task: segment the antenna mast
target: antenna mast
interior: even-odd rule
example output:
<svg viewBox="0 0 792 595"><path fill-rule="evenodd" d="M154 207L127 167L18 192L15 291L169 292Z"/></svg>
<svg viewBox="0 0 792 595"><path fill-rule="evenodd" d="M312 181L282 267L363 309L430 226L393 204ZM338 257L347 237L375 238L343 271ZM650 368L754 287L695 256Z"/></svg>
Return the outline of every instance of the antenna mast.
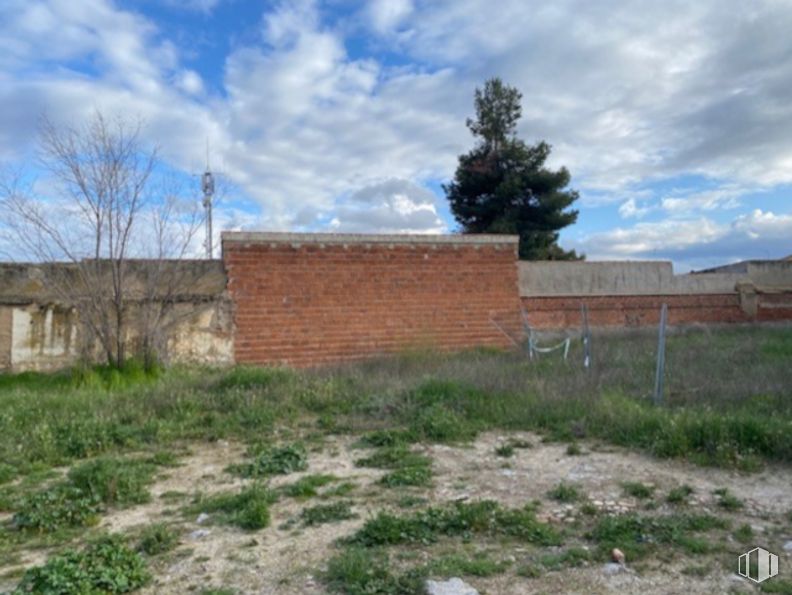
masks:
<svg viewBox="0 0 792 595"><path fill-rule="evenodd" d="M205 245L207 258L213 259L213 241L212 218L212 202L215 190L215 185L214 178L210 170L209 163L209 144L207 138L207 151L206 170L201 179L201 183L203 194L203 206L205 210L205 224L206 228Z"/></svg>

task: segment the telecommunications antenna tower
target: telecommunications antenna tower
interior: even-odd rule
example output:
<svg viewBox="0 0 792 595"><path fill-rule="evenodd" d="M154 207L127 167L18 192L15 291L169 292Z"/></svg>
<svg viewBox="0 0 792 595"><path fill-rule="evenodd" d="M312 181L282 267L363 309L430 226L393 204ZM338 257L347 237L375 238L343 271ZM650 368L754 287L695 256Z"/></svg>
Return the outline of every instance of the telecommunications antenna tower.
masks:
<svg viewBox="0 0 792 595"><path fill-rule="evenodd" d="M203 194L203 206L205 210L205 223L206 229L205 234L205 245L207 258L213 259L213 240L212 217L212 203L215 190L215 182L209 166L209 145L207 139L207 161L206 170L201 178L201 186Z"/></svg>

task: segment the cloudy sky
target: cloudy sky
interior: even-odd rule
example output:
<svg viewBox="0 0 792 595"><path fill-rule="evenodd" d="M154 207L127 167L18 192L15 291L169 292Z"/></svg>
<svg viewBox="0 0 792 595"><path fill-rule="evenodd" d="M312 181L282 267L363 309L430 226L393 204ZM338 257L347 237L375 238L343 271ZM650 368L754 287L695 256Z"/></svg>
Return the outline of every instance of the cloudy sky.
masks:
<svg viewBox="0 0 792 595"><path fill-rule="evenodd" d="M472 114L473 90L496 75L523 91L523 114L518 133L529 142L545 138L553 147L552 166L566 165L580 194L578 223L562 233L562 246L584 251L590 259L671 259L681 271L747 258L778 258L792 251L792 0L611 1L549 0L411 0L258 2L239 0L4 0L0 4L0 160L13 165L28 162L34 146L38 119L43 112L56 122L76 122L97 110L143 117L148 139L159 144L168 163L186 176L202 170L208 139L212 163L230 186L217 219L226 228L311 231L440 232L456 230L440 186L453 175L457 157L474 143L463 122Z"/></svg>

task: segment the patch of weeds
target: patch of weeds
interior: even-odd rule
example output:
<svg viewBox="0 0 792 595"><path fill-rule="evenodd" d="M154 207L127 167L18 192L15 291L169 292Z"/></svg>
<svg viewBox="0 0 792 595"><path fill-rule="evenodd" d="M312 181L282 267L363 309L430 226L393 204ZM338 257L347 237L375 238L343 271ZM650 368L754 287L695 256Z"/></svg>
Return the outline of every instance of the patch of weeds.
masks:
<svg viewBox="0 0 792 595"><path fill-rule="evenodd" d="M543 572L541 567L537 565L533 564L527 564L519 567L516 572L517 575L526 578L537 578L541 576Z"/></svg>
<svg viewBox="0 0 792 595"><path fill-rule="evenodd" d="M235 493L223 493L200 499L193 505L187 509L188 513L202 512L216 515L215 519L219 522L235 526L247 530L254 530L261 529L269 525L270 519L269 506L278 499L273 492L259 485L253 485Z"/></svg>
<svg viewBox="0 0 792 595"><path fill-rule="evenodd" d="M61 483L21 499L18 505L18 509L13 518L13 525L19 529L43 532L53 532L65 527L78 527L92 525L98 523L101 506L97 497L69 484Z"/></svg>
<svg viewBox="0 0 792 595"><path fill-rule="evenodd" d="M515 449L513 445L507 443L496 447L495 452L496 456L505 458L509 458L514 455Z"/></svg>
<svg viewBox="0 0 792 595"><path fill-rule="evenodd" d="M667 502L673 504L686 504L688 497L694 493L694 489L685 483L684 485L671 489L666 498Z"/></svg>
<svg viewBox="0 0 792 595"><path fill-rule="evenodd" d="M369 447L374 448L391 447L408 444L415 441L415 437L409 430L397 429L386 429L384 430L376 430L363 435L355 444L356 447Z"/></svg>
<svg viewBox="0 0 792 595"><path fill-rule="evenodd" d="M264 388L279 383L287 381L295 375L287 368L270 367L236 366L228 371L216 385L220 390L241 389L249 389Z"/></svg>
<svg viewBox="0 0 792 595"><path fill-rule="evenodd" d="M540 557L539 562L543 567L549 570L559 570L568 567L577 567L588 563L591 559L591 555L588 550L580 547L573 547L559 553L551 554L547 554Z"/></svg>
<svg viewBox="0 0 792 595"><path fill-rule="evenodd" d="M735 511L743 508L744 504L740 499L735 496L726 488L720 488L712 491L712 493L718 498L717 502L718 506L728 511Z"/></svg>
<svg viewBox="0 0 792 595"><path fill-rule="evenodd" d="M349 547L329 560L327 569L323 576L323 580L330 591L350 595L412 595L423 592L424 577L417 573L406 573L400 577L391 573L387 554L379 550L359 547Z"/></svg>
<svg viewBox="0 0 792 595"><path fill-rule="evenodd" d="M683 574L688 576L703 577L707 576L712 570L711 565L692 565L684 567L681 571Z"/></svg>
<svg viewBox="0 0 792 595"><path fill-rule="evenodd" d="M655 490L654 486L647 485L640 482L622 482L622 488L625 494L640 499L647 499L652 498Z"/></svg>
<svg viewBox="0 0 792 595"><path fill-rule="evenodd" d="M157 451L145 460L145 462L156 466L167 467L177 467L179 464L177 455L170 451Z"/></svg>
<svg viewBox="0 0 792 595"><path fill-rule="evenodd" d="M380 512L346 541L368 547L409 543L430 543L436 541L439 536L470 536L474 534L504 535L528 542L543 545L557 545L560 541L560 536L552 527L536 520L533 508L528 507L521 509L504 509L498 503L490 501L472 502L457 502L441 507L435 507L416 512L411 516L396 516L387 512Z"/></svg>
<svg viewBox="0 0 792 595"><path fill-rule="evenodd" d="M416 467L408 467L395 470L383 476L378 482L380 484L390 488L406 486L427 486L431 484L432 472L431 468L427 466L418 466Z"/></svg>
<svg viewBox="0 0 792 595"><path fill-rule="evenodd" d="M792 580L777 577L772 580L764 582L759 586L760 590L765 593L776 593L787 594L792 593Z"/></svg>
<svg viewBox="0 0 792 595"><path fill-rule="evenodd" d="M701 553L702 547L707 543L694 539L691 534L717 529L727 529L729 525L728 521L709 515L675 515L651 517L630 514L626 515L601 517L589 536L599 543L601 553L604 557L614 548L618 548L625 552L628 559L638 559L648 554L658 544L676 546L691 553Z"/></svg>
<svg viewBox="0 0 792 595"><path fill-rule="evenodd" d="M743 524L732 532L732 536L738 541L742 543L748 543L753 541L754 532L750 524Z"/></svg>
<svg viewBox="0 0 792 595"><path fill-rule="evenodd" d="M347 495L357 488L357 484L350 481L346 481L325 490L319 497L323 498L342 497Z"/></svg>
<svg viewBox="0 0 792 595"><path fill-rule="evenodd" d="M447 555L435 559L426 566L425 572L430 576L437 576L442 577L466 575L480 577L488 577L503 573L510 567L509 561L494 561L484 553L480 553L472 557L455 554Z"/></svg>
<svg viewBox="0 0 792 595"><path fill-rule="evenodd" d="M599 512L599 510L592 502L588 501L581 505L580 510L581 514L588 516L596 516Z"/></svg>
<svg viewBox="0 0 792 595"><path fill-rule="evenodd" d="M183 499L189 496L189 494L185 492L172 490L162 493L159 497L163 500L170 501Z"/></svg>
<svg viewBox="0 0 792 595"><path fill-rule="evenodd" d="M411 430L416 439L444 443L454 443L472 440L477 435L477 430L470 421L453 410L441 404L434 404L418 411L411 423Z"/></svg>
<svg viewBox="0 0 792 595"><path fill-rule="evenodd" d="M282 475L305 470L308 466L305 448L300 444L292 444L279 447L269 447L256 453L252 463L231 466L230 471L244 477L264 477L274 475Z"/></svg>
<svg viewBox="0 0 792 595"><path fill-rule="evenodd" d="M306 526L310 526L334 522L356 518L357 516L352 510L350 504L344 501L334 502L334 503L306 508L302 511L300 517Z"/></svg>
<svg viewBox="0 0 792 595"><path fill-rule="evenodd" d="M143 503L150 500L148 485L153 481L154 467L150 464L140 461L109 457L103 457L82 464L71 469L68 474L68 478L72 485L107 505L117 505L124 506Z"/></svg>
<svg viewBox="0 0 792 595"><path fill-rule="evenodd" d="M8 464L4 463L0 463L0 485L4 484L9 482L15 478L17 474L16 468Z"/></svg>
<svg viewBox="0 0 792 595"><path fill-rule="evenodd" d="M337 480L337 476L326 474L315 474L308 475L293 483L287 485L282 488L284 494L290 497L304 499L314 497L318 495L318 489Z"/></svg>
<svg viewBox="0 0 792 595"><path fill-rule="evenodd" d="M119 536L109 536L91 545L79 552L70 552L51 558L43 565L28 570L13 593L20 594L33 592L38 593L62 594L69 593L91 594L108 593L128 593L141 587L149 581L150 576L140 555L128 548Z"/></svg>
<svg viewBox="0 0 792 595"><path fill-rule="evenodd" d="M414 508L426 505L430 501L424 497L417 496L410 494L411 495L406 495L400 498L396 503L398 507L407 509Z"/></svg>
<svg viewBox="0 0 792 595"><path fill-rule="evenodd" d="M566 451L567 456L578 456L583 454L580 446L576 442L572 442L567 446Z"/></svg>
<svg viewBox="0 0 792 595"><path fill-rule="evenodd" d="M238 591L228 588L210 588L208 589L203 589L200 593L203 595L238 595Z"/></svg>
<svg viewBox="0 0 792 595"><path fill-rule="evenodd" d="M411 467L426 467L431 465L431 459L421 454L412 452L407 446L401 445L399 446L382 448L376 451L371 455L355 461L356 466L363 467L385 469L401 469Z"/></svg>
<svg viewBox="0 0 792 595"><path fill-rule="evenodd" d="M167 552L173 549L178 545L180 538L178 532L164 524L160 523L146 527L141 534L138 545L138 550L152 556Z"/></svg>
<svg viewBox="0 0 792 595"><path fill-rule="evenodd" d="M509 439L507 443L510 446L515 449L529 449L534 447L533 443L529 441L521 439Z"/></svg>
<svg viewBox="0 0 792 595"><path fill-rule="evenodd" d="M554 500L567 503L576 501L580 499L582 495L578 487L570 484L563 483L560 483L554 488L547 493L547 496Z"/></svg>

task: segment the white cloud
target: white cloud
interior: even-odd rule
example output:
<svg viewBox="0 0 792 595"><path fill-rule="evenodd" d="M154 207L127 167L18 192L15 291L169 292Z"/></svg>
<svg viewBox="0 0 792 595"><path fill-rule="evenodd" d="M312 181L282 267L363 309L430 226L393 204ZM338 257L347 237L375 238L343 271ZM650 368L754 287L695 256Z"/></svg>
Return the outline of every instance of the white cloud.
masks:
<svg viewBox="0 0 792 595"><path fill-rule="evenodd" d="M375 30L380 33L390 33L404 21L412 12L414 8L412 0L372 0L368 5L368 15Z"/></svg>
<svg viewBox="0 0 792 595"><path fill-rule="evenodd" d="M582 190L581 207L615 204L624 219L660 213L676 221L616 229L608 237L590 236L588 252L635 256L669 249L661 236L678 237L681 246L700 224L700 240L711 243L724 226L713 221L718 210L750 206L744 194L792 180L792 104L789 100L792 48L786 33L792 26L792 4L758 0L749 7L737 1L665 2L560 0L552 3L505 0L496 6L483 0L372 1L363 10L366 31L391 52L405 52L418 62L396 67L348 53L343 27L322 22L324 8L305 0L278 4L262 17L259 37L235 44L226 61L222 94L212 95L199 74L186 67L177 47L165 40L167 33L139 14L123 10L108 0L6 0L0 7L0 157L18 157L28 147L41 110L64 122L77 122L96 108L143 117L172 165L192 173L203 167L206 138L223 172L261 206L260 228L310 228L336 219L338 227L438 230L436 211L415 196L422 183L452 176L458 155L473 144L463 122L472 112L472 90L489 76L498 75L524 92L521 135L529 140L544 138L554 145L552 165L567 164L573 175L573 186ZM686 174L707 178L714 189L660 194L634 190L635 186ZM385 194L367 208L351 198L357 190L374 187L392 178L414 183L410 192ZM219 0L191 0L188 7L211 11Z"/></svg>
<svg viewBox="0 0 792 595"><path fill-rule="evenodd" d="M736 260L755 258L762 259L780 258L792 253L792 214L778 214L755 209L749 213L737 216L729 223L718 223L705 217L685 220L668 220L657 222L641 222L629 228L617 228L609 231L588 235L574 246L584 251L590 259L598 260L658 258L671 259L687 268L702 268Z"/></svg>

